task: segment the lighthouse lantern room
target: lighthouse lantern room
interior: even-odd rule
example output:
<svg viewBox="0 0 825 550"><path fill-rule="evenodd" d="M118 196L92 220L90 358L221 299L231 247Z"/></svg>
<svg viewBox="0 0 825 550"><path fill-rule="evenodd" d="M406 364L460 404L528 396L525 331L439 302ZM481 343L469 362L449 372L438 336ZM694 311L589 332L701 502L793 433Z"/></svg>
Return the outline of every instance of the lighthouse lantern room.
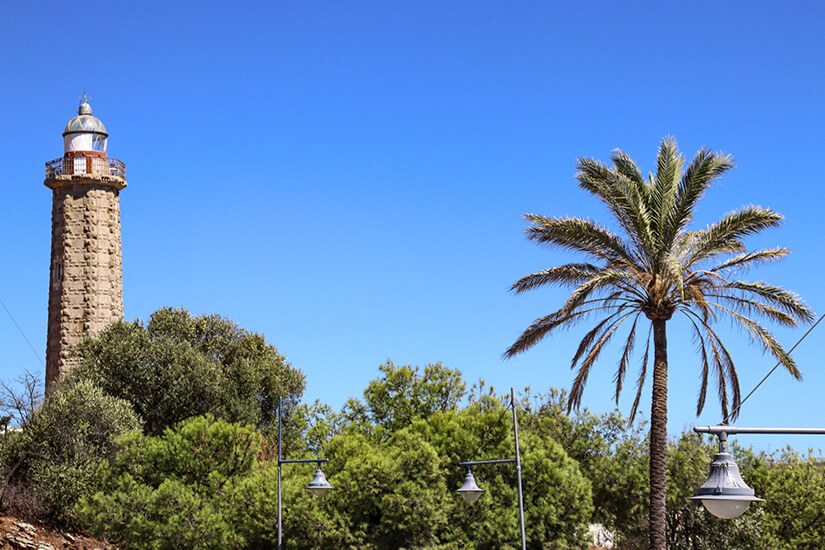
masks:
<svg viewBox="0 0 825 550"><path fill-rule="evenodd" d="M78 115L69 120L62 135L64 140L64 157L47 163L47 176L93 174L125 177L125 167L122 162L107 157L107 144L109 135L102 121L93 115L92 109L88 102L85 91L78 110Z"/></svg>

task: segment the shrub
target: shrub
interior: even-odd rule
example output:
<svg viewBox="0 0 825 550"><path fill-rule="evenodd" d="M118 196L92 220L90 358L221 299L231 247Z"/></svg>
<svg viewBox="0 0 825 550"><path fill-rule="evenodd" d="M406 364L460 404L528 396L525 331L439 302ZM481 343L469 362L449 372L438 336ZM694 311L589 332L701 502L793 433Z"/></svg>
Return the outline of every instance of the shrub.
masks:
<svg viewBox="0 0 825 550"><path fill-rule="evenodd" d="M255 466L261 438L252 428L225 422L208 415L185 420L157 437L137 433L128 434L117 440L120 449L112 463L102 468L104 490L81 500L75 509L83 524L94 533L105 536L130 548L147 549L171 548L204 549L240 548L246 545L238 525L233 522L232 504L229 498L234 486L251 474Z"/></svg>
<svg viewBox="0 0 825 550"><path fill-rule="evenodd" d="M101 489L101 468L114 453L116 437L140 428L139 419L127 402L106 394L88 380L75 383L65 382L56 385L41 407L33 412L26 424L26 429L11 439L0 454L0 463L9 477L9 483L24 488L56 519L69 523L74 520L73 506L79 499Z"/></svg>
<svg viewBox="0 0 825 550"><path fill-rule="evenodd" d="M279 396L285 398L285 405L291 408L299 399L304 387L304 374L290 366L262 336L244 330L231 321L216 315L192 317L186 310L166 308L154 312L145 326L141 321L115 323L99 334L82 342L76 350L83 362L72 371L75 378L91 380L110 394L129 401L142 419L146 433L157 435L184 419L208 413L228 421L254 425L265 433L273 430L277 422L277 405Z"/></svg>

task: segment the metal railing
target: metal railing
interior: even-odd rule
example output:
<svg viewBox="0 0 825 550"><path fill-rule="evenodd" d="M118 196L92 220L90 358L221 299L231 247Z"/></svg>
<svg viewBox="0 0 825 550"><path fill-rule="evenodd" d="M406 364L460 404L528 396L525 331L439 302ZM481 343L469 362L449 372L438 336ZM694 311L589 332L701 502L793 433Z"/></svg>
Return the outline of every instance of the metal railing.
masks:
<svg viewBox="0 0 825 550"><path fill-rule="evenodd" d="M88 174L113 176L125 179L125 163L117 159L93 157L76 156L72 158L61 157L45 163L46 171L46 178L52 178L63 175L79 175Z"/></svg>

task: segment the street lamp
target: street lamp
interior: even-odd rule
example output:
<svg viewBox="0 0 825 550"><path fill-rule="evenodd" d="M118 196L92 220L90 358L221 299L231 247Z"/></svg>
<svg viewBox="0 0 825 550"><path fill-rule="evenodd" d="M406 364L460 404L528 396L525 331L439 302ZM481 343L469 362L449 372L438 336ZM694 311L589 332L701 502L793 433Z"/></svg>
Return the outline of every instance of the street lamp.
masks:
<svg viewBox="0 0 825 550"><path fill-rule="evenodd" d="M320 496L333 488L326 479L321 467L321 462L327 462L329 459L314 458L316 459L298 459L286 460L282 459L282 400L279 396L278 409L278 459L277 463L278 475L278 540L277 549L282 550L282 496L281 477L283 464L300 463L317 463L317 468L312 481L306 488L309 493L315 495Z"/></svg>
<svg viewBox="0 0 825 550"><path fill-rule="evenodd" d="M467 472L462 487L456 491L460 494L465 501L471 503L475 501L481 496L484 491L477 484L471 470L472 466L488 464L511 463L515 463L516 465L518 488L518 498L520 525L521 543L522 550L526 550L526 544L523 497L518 432L517 415L514 394L514 390L511 386L510 401L510 407L512 408L515 452L516 457L513 459L461 462L458 466L467 466Z"/></svg>
<svg viewBox="0 0 825 550"><path fill-rule="evenodd" d="M733 519L743 514L752 502L763 501L765 500L755 497L755 491L746 484L742 478L728 446L726 432L720 432L719 437L719 452L714 457L709 474L705 482L697 491L697 495L687 500L699 500L709 512L717 517L725 519Z"/></svg>
<svg viewBox="0 0 825 550"><path fill-rule="evenodd" d="M456 491L460 494L465 501L469 503L475 502L482 494L484 490L478 487L469 465L468 466L464 482L461 488Z"/></svg>
<svg viewBox="0 0 825 550"><path fill-rule="evenodd" d="M728 434L770 434L793 435L825 435L825 429L813 428L759 428L719 425L717 426L695 426L693 432L716 434L719 440L719 453L715 454L708 477L695 496L688 499L701 502L710 513L722 519L733 519L743 514L752 502L764 502L764 499L755 497L755 491L745 483L729 449L727 439Z"/></svg>

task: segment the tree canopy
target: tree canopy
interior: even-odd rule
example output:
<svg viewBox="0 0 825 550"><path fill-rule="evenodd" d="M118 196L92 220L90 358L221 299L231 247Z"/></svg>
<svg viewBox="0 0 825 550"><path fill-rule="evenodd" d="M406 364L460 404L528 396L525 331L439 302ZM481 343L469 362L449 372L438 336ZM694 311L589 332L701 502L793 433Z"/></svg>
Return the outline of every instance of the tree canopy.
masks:
<svg viewBox="0 0 825 550"><path fill-rule="evenodd" d="M26 430L11 435L0 444L0 472L10 484L1 508L6 512L42 514L65 526L83 525L126 548L179 548L271 547L277 535L277 464L273 461L272 438L251 427L226 422L211 415L190 418L156 435L141 433L139 420L128 402L108 395L88 380L62 380L39 407L19 400ZM289 464L283 470L285 535L292 549L347 548L362 550L487 550L516 549L519 537L515 471L510 463L473 468L484 496L468 505L455 492L464 477L459 461L511 458L514 444L509 410L490 388L479 382L460 400L449 400L449 407L418 407L407 424L391 428L376 423L402 417L410 409L391 392L366 391L361 407L346 406L341 412L319 403L294 409L285 424L296 430L288 440L285 458L313 458L313 449L329 460L324 469L334 489L321 499L305 491L315 464ZM567 393L551 389L546 395L524 390L517 401L529 548L587 548L589 523L603 523L621 548L644 548L647 539L648 449L644 422L630 423L616 411L597 416L585 408L567 414ZM687 499L703 481L716 446L689 431L669 441L667 517L670 548L695 550L737 548L814 548L825 535L825 522L821 522L822 456L790 452L767 454L736 448L743 476L766 501L735 520L720 520ZM368 387L374 389L401 376L407 391L421 394L432 381L419 368L385 363ZM436 379L449 378L448 387L465 388L460 372L442 367ZM385 414L374 416L369 413L378 394ZM27 494L40 511L21 508Z"/></svg>
<svg viewBox="0 0 825 550"><path fill-rule="evenodd" d="M228 319L215 315L193 316L183 309L163 308L153 313L146 324L140 321L115 323L100 333L82 342L76 349L82 361L72 372L73 378L90 380L108 394L128 401L143 420L147 433L156 434L186 418L209 413L228 421L252 424L264 432L271 432L276 425L278 396L284 398L286 408L291 410L297 403L304 389L304 375L288 364L283 356L260 335L246 331Z"/></svg>
<svg viewBox="0 0 825 550"><path fill-rule="evenodd" d="M0 490L0 508L5 506L4 496L19 489L10 506L12 510L25 513L41 513L68 524L73 524L75 519L72 507L80 498L98 491L101 483L100 468L116 455L115 440L119 435L140 429L140 420L128 402L107 394L87 380L76 382L61 380L54 384L46 400L21 419L23 430L0 445L0 471L5 479Z"/></svg>

